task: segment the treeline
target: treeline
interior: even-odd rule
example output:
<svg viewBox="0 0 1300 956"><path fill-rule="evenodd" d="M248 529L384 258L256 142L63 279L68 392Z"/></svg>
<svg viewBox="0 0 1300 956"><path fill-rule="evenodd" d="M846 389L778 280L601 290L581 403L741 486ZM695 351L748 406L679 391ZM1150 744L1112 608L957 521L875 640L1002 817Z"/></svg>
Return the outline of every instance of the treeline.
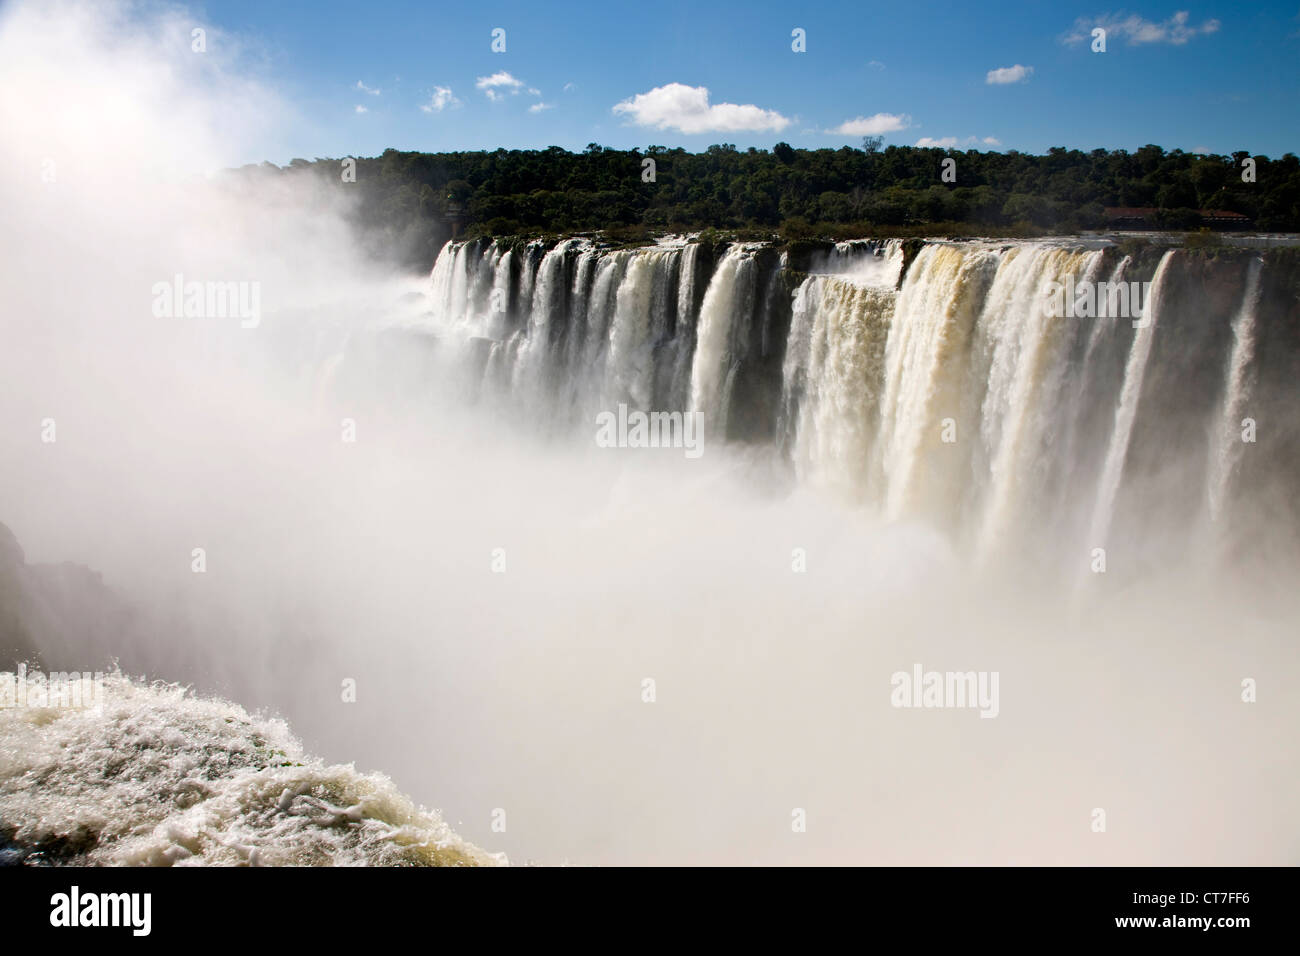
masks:
<svg viewBox="0 0 1300 956"><path fill-rule="evenodd" d="M1201 155L1149 145L1134 152L1053 148L1046 155L890 146L868 142L861 148L804 150L779 142L771 151L717 144L698 154L653 145L643 150L612 150L593 144L579 154L562 149L428 153L387 150L380 157L356 159L356 182L342 184L357 193L356 216L363 225L414 247L411 254L422 258L457 228L464 235L558 234L604 230L628 239L657 232L714 229L783 235L788 238L899 234L969 230L1006 234L1070 233L1105 227L1104 207L1156 207L1160 224L1176 229L1196 228L1198 209L1226 210L1248 216L1261 231L1300 231L1300 159L1291 152L1276 160L1247 154ZM294 160L286 170L301 170L340 181L340 159ZM944 159L955 159L955 182L941 181ZM1254 182L1243 181L1243 160L1254 160Z"/></svg>

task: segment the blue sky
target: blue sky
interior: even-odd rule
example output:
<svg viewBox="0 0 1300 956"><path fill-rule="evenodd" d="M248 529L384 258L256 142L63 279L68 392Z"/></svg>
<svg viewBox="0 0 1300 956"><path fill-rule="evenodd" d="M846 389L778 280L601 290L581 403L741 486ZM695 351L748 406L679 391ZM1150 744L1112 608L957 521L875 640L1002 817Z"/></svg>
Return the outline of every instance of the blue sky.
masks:
<svg viewBox="0 0 1300 956"><path fill-rule="evenodd" d="M1041 152L1052 146L1133 149L1145 144L1223 152L1242 149L1274 156L1300 148L1300 3L1150 3L1124 8L1058 2L932 3L829 2L807 6L776 2L530 3L336 2L329 0L227 0L202 7L204 19L251 49L259 79L280 92L297 116L246 160L377 154L387 147L424 150L608 146L680 145L693 150L723 142L766 148L781 140L800 147L858 145L862 130L880 130L889 144L929 143ZM1106 53L1093 53L1089 29L1099 23L1107 29ZM505 53L491 51L493 29L505 29ZM806 32L806 53L792 51L794 28Z"/></svg>

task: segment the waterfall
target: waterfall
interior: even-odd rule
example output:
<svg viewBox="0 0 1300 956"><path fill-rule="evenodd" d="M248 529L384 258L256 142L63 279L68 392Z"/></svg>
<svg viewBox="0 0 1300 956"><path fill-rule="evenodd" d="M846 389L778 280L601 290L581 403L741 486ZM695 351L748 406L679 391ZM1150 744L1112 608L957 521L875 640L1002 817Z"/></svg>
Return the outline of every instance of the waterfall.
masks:
<svg viewBox="0 0 1300 956"><path fill-rule="evenodd" d="M829 274L845 276L859 284L888 288L896 288L902 272L904 257L903 245L900 240L892 239L883 241L863 240L840 242L827 252L814 255L810 261L808 271L814 274Z"/></svg>
<svg viewBox="0 0 1300 956"><path fill-rule="evenodd" d="M989 464L987 496L979 543L985 558L992 556L1021 519L1033 513L1033 498L1043 486L1042 472L1046 462L1046 436L1059 421L1059 409L1054 402L1066 370L1065 354L1072 320L1048 313L1047 285L1078 274L1081 278L1094 274L1102 253L1073 253L1058 249L1023 251L1002 261L977 327L983 350L990 354L987 388L981 414L981 431Z"/></svg>
<svg viewBox="0 0 1300 956"><path fill-rule="evenodd" d="M1190 487L1202 488L1212 517L1220 517L1243 451L1236 430L1253 391L1263 267L1257 253L1245 270L1244 293L1221 285L1240 280L1241 265L1184 270L1177 252L1120 256L1080 242L925 242L904 273L904 248L899 241L839 243L810 255L737 242L718 250L680 239L644 248L609 249L587 238L507 247L480 241L447 244L437 257L427 287L432 324L457 356L477 354L483 390L549 430L589 436L593 415L621 404L644 411L700 411L714 440L758 440L789 465L792 479L870 510L886 521L925 521L986 562L1011 549L1059 550L1039 557L1076 563L1081 538L1089 548L1105 544L1120 493L1132 483L1134 434L1159 434L1158 416L1178 414L1180 381L1218 364L1224 377L1193 386L1224 396L1200 427L1207 445L1172 449L1160 468L1187 467ZM1150 275L1144 321L1134 323L1084 309L1084 290L1129 285ZM1050 291L1076 288L1076 315L1049 313ZM1231 336L1190 332L1231 320ZM491 340L479 350L458 350L465 337ZM1231 314L1214 313L1210 300L1236 303ZM1142 418L1144 388L1160 394ZM1225 353L1198 357L1221 342Z"/></svg>
<svg viewBox="0 0 1300 956"><path fill-rule="evenodd" d="M691 375L690 409L703 414L704 428L711 437L725 435L726 423L721 417L725 381L731 358L728 347L734 316L748 307L747 292L752 298L753 264L744 247L734 246L728 250L708 286L700 310L694 359Z"/></svg>
<svg viewBox="0 0 1300 956"><path fill-rule="evenodd" d="M810 277L800 286L786 362L787 403L796 378L802 394L793 435L793 459L799 475L807 480L828 484L859 498L869 495L874 486L871 459L878 427L885 347L896 293L832 277Z"/></svg>
<svg viewBox="0 0 1300 956"><path fill-rule="evenodd" d="M511 304L510 300L511 278L511 271L514 259L514 250L510 249L496 255L493 271L490 301L492 313L484 331L486 336L493 339L502 339L507 333Z"/></svg>
<svg viewBox="0 0 1300 956"><path fill-rule="evenodd" d="M431 290L429 296L431 311L436 318L443 319L451 314L451 288L456 272L456 261L462 248L448 242L440 251L435 261L430 278Z"/></svg>
<svg viewBox="0 0 1300 956"><path fill-rule="evenodd" d="M1261 288L1262 259L1252 258L1248 267L1247 283L1240 308L1232 324L1233 346L1230 359L1227 386L1224 393L1223 410L1214 444L1209 476L1208 503L1211 520L1219 520L1227 498L1230 484L1244 449L1240 431L1243 417L1251 393L1250 371L1255 352L1255 328Z"/></svg>
<svg viewBox="0 0 1300 956"><path fill-rule="evenodd" d="M1066 359L1068 367L1054 406L1058 424L1046 451L1050 464L1046 490L1055 517L1048 531L1061 540L1085 545L1091 517L1085 509L1074 507L1076 501L1092 501L1098 485L1103 459L1113 429L1114 415L1107 414L1112 398L1121 392L1126 358L1125 345L1131 344L1132 326L1108 310L1106 315L1074 323L1070 352ZM1125 281L1134 259L1125 255L1111 266L1106 281L1112 288ZM1097 258L1085 271L1085 282L1100 282L1108 265L1105 256Z"/></svg>
<svg viewBox="0 0 1300 956"><path fill-rule="evenodd" d="M964 387L969 341L989 277L999 260L995 254L982 252L971 255L952 245L934 245L922 250L900 291L885 353L886 382L882 406L880 465L885 483L884 512L893 519L937 509L950 513L953 491L950 453L969 440L972 395ZM944 442L946 419L955 427L958 442Z"/></svg>
<svg viewBox="0 0 1300 956"><path fill-rule="evenodd" d="M695 279L699 248L698 244L690 244L681 253L677 312L680 322L687 325L692 324L694 319L694 303L696 284Z"/></svg>
<svg viewBox="0 0 1300 956"><path fill-rule="evenodd" d="M544 254L531 287L531 304L523 341L516 358L513 374L513 386L516 392L531 402L545 404L550 396L548 388L548 374L552 369L552 352L554 332L564 318L563 272L569 251L579 244L581 240L572 239L562 242Z"/></svg>
<svg viewBox="0 0 1300 956"><path fill-rule="evenodd" d="M1163 255L1152 281L1150 297L1146 303L1141 321L1135 324L1138 330L1132 345L1125 373L1124 383L1115 415L1114 431L1104 461L1091 523L1090 540L1092 547L1104 547L1110 529L1115 501L1120 484L1152 344L1159 319L1160 306L1165 293L1165 279L1177 251L1172 249Z"/></svg>
<svg viewBox="0 0 1300 956"><path fill-rule="evenodd" d="M655 297L656 288L665 280L663 267L678 254L657 251L632 257L615 297L614 317L609 331L609 346L607 370L609 394L615 403L626 403L631 407L643 410L650 410L654 377L653 358L654 332L662 332L662 316L655 322L655 301L657 297L662 310L662 296Z"/></svg>
<svg viewBox="0 0 1300 956"><path fill-rule="evenodd" d="M677 265L677 302L673 333L665 353L666 404L670 409L687 408L690 396L690 381L695 341L695 305L699 264L699 244L689 244L682 252Z"/></svg>

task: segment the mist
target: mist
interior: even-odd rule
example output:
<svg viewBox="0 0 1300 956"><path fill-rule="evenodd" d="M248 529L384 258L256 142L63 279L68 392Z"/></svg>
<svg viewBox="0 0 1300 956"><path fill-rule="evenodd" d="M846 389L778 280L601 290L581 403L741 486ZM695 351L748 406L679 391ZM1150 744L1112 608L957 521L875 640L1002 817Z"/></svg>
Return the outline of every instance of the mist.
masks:
<svg viewBox="0 0 1300 956"><path fill-rule="evenodd" d="M1096 584L1043 567L1053 530L1032 525L989 554L923 508L878 513L836 481L805 480L774 446L707 439L698 460L677 449L596 448L595 424L552 428L466 393L463 347L430 330L428 276L395 269L352 226L349 187L306 176L228 173L277 130L307 127L259 71L257 54L180 8L157 5L8 3L0 14L0 118L11 174L0 179L0 288L4 301L0 373L0 515L33 563L74 562L99 572L129 621L111 647L72 626L38 652L51 669L123 672L183 684L283 718L311 753L385 774L417 803L440 809L461 837L516 862L607 864L1281 864L1298 860L1296 734L1295 561L1285 534L1266 573L1251 558L1139 541L1150 555ZM891 704L893 674L924 670L999 674L996 720L968 708L912 709ZM257 315L159 315L157 287L177 280L256 288ZM1118 523L1169 490L1129 488ZM206 53L192 51L193 28L206 27ZM1243 703L1242 680L1257 681L1258 701Z"/></svg>

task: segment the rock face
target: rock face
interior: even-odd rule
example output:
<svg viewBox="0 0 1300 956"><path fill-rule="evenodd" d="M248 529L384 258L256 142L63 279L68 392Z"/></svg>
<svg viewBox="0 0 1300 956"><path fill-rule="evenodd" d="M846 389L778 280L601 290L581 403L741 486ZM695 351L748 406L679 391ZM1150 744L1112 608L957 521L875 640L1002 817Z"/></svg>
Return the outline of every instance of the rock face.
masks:
<svg viewBox="0 0 1300 956"><path fill-rule="evenodd" d="M26 572L25 555L15 536L7 526L0 524L0 661L35 659L36 649L26 622L25 608L28 603L25 584Z"/></svg>
<svg viewBox="0 0 1300 956"><path fill-rule="evenodd" d="M0 523L0 670L20 662L55 670L85 670L103 662L91 651L96 660L85 660L88 649L110 650L120 645L119 638L128 627L132 616L128 606L103 583L100 573L68 561L56 564L27 564L22 547L8 527Z"/></svg>

